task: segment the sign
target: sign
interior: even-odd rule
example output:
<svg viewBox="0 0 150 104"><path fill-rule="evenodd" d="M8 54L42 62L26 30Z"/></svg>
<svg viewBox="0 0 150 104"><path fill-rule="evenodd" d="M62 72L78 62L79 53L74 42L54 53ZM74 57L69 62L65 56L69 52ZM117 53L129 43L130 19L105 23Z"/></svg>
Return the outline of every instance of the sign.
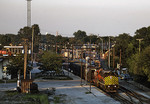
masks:
<svg viewBox="0 0 150 104"><path fill-rule="evenodd" d="M3 71L6 72L7 71L7 67L5 67L7 66L3 67Z"/></svg>

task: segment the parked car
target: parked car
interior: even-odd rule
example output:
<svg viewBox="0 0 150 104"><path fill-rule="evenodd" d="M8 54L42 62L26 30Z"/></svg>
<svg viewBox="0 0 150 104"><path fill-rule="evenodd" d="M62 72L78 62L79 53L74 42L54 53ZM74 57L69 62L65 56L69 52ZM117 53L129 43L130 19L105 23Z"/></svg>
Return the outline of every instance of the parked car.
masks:
<svg viewBox="0 0 150 104"><path fill-rule="evenodd" d="M121 74L120 77L120 79L125 80L133 80L133 76L132 78L129 74Z"/></svg>

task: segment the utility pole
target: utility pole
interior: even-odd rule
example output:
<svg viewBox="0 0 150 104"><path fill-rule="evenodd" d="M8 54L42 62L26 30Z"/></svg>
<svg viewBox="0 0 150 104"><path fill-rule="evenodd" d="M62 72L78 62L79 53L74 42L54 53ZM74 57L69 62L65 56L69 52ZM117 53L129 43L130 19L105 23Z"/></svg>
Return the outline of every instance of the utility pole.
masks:
<svg viewBox="0 0 150 104"><path fill-rule="evenodd" d="M90 48L90 94L91 92L91 46Z"/></svg>
<svg viewBox="0 0 150 104"><path fill-rule="evenodd" d="M69 41L68 44L68 56L67 60L68 62L67 61L68 65L68 77L69 75Z"/></svg>
<svg viewBox="0 0 150 104"><path fill-rule="evenodd" d="M121 62L121 48L120 51L120 74L121 72L121 65L122 67Z"/></svg>
<svg viewBox="0 0 150 104"><path fill-rule="evenodd" d="M57 53L57 39L56 42L56 46L55 44L56 48L56 55ZM56 37L58 37L58 30L56 33Z"/></svg>
<svg viewBox="0 0 150 104"><path fill-rule="evenodd" d="M108 65L110 69L110 36L109 38L109 49L108 53L109 51L108 55L109 53L108 58Z"/></svg>
<svg viewBox="0 0 150 104"><path fill-rule="evenodd" d="M135 39L139 41L139 53L140 55L141 47L140 49L141 45L141 41L144 39Z"/></svg>
<svg viewBox="0 0 150 104"><path fill-rule="evenodd" d="M72 61L74 58L74 45L72 43Z"/></svg>
<svg viewBox="0 0 150 104"><path fill-rule="evenodd" d="M25 50L24 57L24 79L26 79L26 75L27 63L27 47L28 49L27 44L27 40L29 39L24 39L24 52Z"/></svg>
<svg viewBox="0 0 150 104"><path fill-rule="evenodd" d="M81 49L81 87L82 85L82 64L83 54L82 47Z"/></svg>
<svg viewBox="0 0 150 104"><path fill-rule="evenodd" d="M100 48L100 53L101 51L103 56L103 40L99 35L98 33L98 36L102 42L101 49L102 47L102 51Z"/></svg>
<svg viewBox="0 0 150 104"><path fill-rule="evenodd" d="M34 25L32 28L32 44L31 55L32 67L33 65L33 49L34 45L33 47L34 35Z"/></svg>
<svg viewBox="0 0 150 104"><path fill-rule="evenodd" d="M57 53L57 41L56 43L56 55Z"/></svg>
<svg viewBox="0 0 150 104"><path fill-rule="evenodd" d="M115 47L113 47L113 68L115 68Z"/></svg>

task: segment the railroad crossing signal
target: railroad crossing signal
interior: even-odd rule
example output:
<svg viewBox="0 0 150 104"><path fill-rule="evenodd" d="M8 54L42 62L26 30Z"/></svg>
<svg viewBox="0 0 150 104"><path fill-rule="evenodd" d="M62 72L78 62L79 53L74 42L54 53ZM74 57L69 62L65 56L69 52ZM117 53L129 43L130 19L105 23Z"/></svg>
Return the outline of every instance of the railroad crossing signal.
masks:
<svg viewBox="0 0 150 104"><path fill-rule="evenodd" d="M120 69L120 64L117 63L117 68Z"/></svg>

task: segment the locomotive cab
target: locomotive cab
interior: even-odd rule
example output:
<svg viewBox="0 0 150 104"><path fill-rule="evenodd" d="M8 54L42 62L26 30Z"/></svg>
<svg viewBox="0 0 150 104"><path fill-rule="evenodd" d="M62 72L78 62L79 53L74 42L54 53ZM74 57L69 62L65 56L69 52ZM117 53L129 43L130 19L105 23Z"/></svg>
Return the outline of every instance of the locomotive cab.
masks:
<svg viewBox="0 0 150 104"><path fill-rule="evenodd" d="M105 90L108 92L116 92L119 87L119 83L117 74L111 71L109 72L104 73L104 82Z"/></svg>

